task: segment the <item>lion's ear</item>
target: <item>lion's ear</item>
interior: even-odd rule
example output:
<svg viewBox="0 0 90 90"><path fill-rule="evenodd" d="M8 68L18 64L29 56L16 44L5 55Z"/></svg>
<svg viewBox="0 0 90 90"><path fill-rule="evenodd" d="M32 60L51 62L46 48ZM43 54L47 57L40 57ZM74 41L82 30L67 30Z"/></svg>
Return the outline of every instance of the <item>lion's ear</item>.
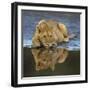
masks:
<svg viewBox="0 0 90 90"><path fill-rule="evenodd" d="M48 26L45 20L41 20L43 21L40 21L38 25L37 24L36 28L38 32L39 33L44 32L42 31L48 30Z"/></svg>
<svg viewBox="0 0 90 90"><path fill-rule="evenodd" d="M41 29L45 29L43 28L47 27L47 25L46 20L40 20L38 24Z"/></svg>
<svg viewBox="0 0 90 90"><path fill-rule="evenodd" d="M44 19L44 21L42 21L39 25L40 30L45 31L43 30L48 30L49 28L47 23Z"/></svg>
<svg viewBox="0 0 90 90"><path fill-rule="evenodd" d="M40 24L40 28L43 29L47 28L47 24L44 22Z"/></svg>

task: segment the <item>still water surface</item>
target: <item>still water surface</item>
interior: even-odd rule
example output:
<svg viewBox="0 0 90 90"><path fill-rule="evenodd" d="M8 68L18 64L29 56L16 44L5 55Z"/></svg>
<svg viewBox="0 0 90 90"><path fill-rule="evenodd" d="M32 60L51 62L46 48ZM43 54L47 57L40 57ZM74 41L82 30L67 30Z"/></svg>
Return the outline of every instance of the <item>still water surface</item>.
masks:
<svg viewBox="0 0 90 90"><path fill-rule="evenodd" d="M68 51L67 49L63 48L56 48L50 49L40 48L36 49L24 48L24 52L23 55L24 53L23 57L24 55L23 62L23 76L26 77L44 76L63 75L79 75L80 73L80 51Z"/></svg>

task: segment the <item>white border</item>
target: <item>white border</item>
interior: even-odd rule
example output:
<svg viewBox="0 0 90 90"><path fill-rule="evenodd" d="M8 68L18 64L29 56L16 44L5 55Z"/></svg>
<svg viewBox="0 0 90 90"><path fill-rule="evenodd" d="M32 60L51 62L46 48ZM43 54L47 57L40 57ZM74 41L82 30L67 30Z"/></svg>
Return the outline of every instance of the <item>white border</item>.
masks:
<svg viewBox="0 0 90 90"><path fill-rule="evenodd" d="M28 6L18 6L18 84L25 84L40 83L55 82L71 81L74 81L85 80L85 10L83 9L77 9L63 8L59 8L45 7ZM57 11L72 12L77 12L82 13L80 16L80 43L81 55L80 59L81 57L80 62L80 75L73 75L59 76L51 76L39 77L35 77L25 78L21 79L21 30L22 32L21 27L21 11L22 9L27 10L35 10L50 11Z"/></svg>

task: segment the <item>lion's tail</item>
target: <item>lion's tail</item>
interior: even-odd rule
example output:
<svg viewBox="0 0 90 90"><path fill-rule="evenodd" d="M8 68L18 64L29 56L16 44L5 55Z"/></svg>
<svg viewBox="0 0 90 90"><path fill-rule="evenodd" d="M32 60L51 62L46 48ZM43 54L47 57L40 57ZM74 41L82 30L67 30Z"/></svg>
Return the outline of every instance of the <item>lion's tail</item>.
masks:
<svg viewBox="0 0 90 90"><path fill-rule="evenodd" d="M71 39L77 36L74 34L70 34L69 37L69 39Z"/></svg>

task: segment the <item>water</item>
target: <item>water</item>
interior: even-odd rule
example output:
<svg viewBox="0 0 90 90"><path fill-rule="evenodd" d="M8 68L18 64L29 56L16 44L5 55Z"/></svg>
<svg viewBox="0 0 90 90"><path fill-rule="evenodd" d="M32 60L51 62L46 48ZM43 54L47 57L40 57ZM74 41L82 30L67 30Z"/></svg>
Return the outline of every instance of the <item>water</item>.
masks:
<svg viewBox="0 0 90 90"><path fill-rule="evenodd" d="M56 12L40 11L24 10L22 10L22 23L23 39L23 47L27 47L31 48L32 42L32 37L35 31L35 28L37 24L40 20L44 19L48 20L46 19L51 19L56 21L64 23L67 27L70 34L72 34L72 33L76 35L77 36L68 42L70 43L66 43L62 44L62 46L68 48L70 50L75 50L80 49L80 13L63 12Z"/></svg>
<svg viewBox="0 0 90 90"><path fill-rule="evenodd" d="M55 76L60 75L58 76L67 75L80 75L80 51L68 51L67 49L63 48L56 48L50 49L40 48L36 49L24 48L23 51L24 49L23 57L24 55L23 60L23 70L22 68L23 74L22 72L24 78L25 77L29 77L44 76Z"/></svg>

